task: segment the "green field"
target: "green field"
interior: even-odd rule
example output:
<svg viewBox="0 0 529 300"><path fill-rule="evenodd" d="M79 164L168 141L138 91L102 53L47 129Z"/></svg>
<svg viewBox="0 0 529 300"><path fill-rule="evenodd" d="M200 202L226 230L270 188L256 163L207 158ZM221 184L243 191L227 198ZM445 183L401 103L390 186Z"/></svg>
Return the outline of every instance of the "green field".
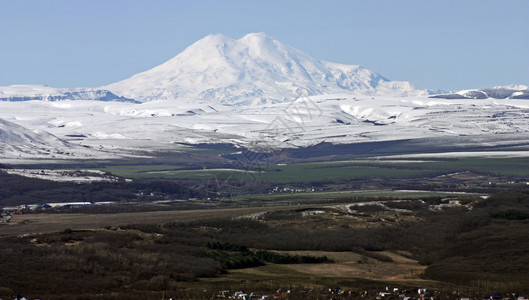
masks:
<svg viewBox="0 0 529 300"><path fill-rule="evenodd" d="M167 165L111 165L100 169L103 171L109 172L115 175L127 178L152 178L165 177L159 174L162 174L166 171L173 171L177 170L181 168L180 166L172 165Z"/></svg>
<svg viewBox="0 0 529 300"><path fill-rule="evenodd" d="M510 176L529 176L529 157L489 158L467 157L465 158L461 158L450 160L435 162L428 162L421 166L428 168L435 168L448 171L469 171L491 175Z"/></svg>
<svg viewBox="0 0 529 300"><path fill-rule="evenodd" d="M101 169L117 175L129 178L157 178L180 179L192 179L203 180L211 178L244 178L263 182L280 183L290 183L327 182L358 179L371 179L380 178L392 179L429 177L465 171L486 175L508 177L529 177L529 158L478 158L468 157L467 158L416 160L376 160L370 159L332 162L332 161L253 166L247 169L230 169L205 168L199 169L185 169L180 165L115 165L106 167Z"/></svg>

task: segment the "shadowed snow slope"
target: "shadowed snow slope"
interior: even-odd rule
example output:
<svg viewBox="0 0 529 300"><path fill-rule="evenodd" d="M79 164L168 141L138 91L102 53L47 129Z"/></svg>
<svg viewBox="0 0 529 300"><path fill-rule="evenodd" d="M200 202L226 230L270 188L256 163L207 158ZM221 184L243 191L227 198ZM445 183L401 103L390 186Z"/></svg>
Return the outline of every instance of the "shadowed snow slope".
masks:
<svg viewBox="0 0 529 300"><path fill-rule="evenodd" d="M135 75L128 79L103 87L118 95L141 101L182 98L195 99L232 104L258 104L291 101L300 95L314 95L334 93L352 93L378 95L407 96L427 95L427 90L418 90L408 82L389 81L378 74L360 66L339 64L322 61L292 47L285 45L263 33L251 33L238 40L219 34L209 35L195 43L170 60L152 69Z"/></svg>
<svg viewBox="0 0 529 300"><path fill-rule="evenodd" d="M40 155L46 153L50 154L64 151L70 147L65 142L50 134L45 132L38 133L31 131L24 127L17 125L17 124L0 119L0 139L2 142L0 145L0 155L4 157L30 157L34 155Z"/></svg>
<svg viewBox="0 0 529 300"><path fill-rule="evenodd" d="M41 130L32 131L20 125L1 119L0 120L0 159L26 159L41 158L56 159L102 157L115 157L112 155L104 154L94 150L72 145L65 141L45 131Z"/></svg>

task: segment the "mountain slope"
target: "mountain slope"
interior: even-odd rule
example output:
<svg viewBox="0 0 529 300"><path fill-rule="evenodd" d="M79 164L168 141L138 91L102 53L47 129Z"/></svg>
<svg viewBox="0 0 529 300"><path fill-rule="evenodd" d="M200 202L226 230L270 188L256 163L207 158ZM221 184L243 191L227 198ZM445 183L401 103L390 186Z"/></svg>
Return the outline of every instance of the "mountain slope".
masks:
<svg viewBox="0 0 529 300"><path fill-rule="evenodd" d="M41 130L32 131L27 128L0 118L0 159L7 159L73 159L71 158L84 159L94 157L114 157L105 153L101 153L95 150L71 144L45 131Z"/></svg>
<svg viewBox="0 0 529 300"><path fill-rule="evenodd" d="M209 35L195 43L170 60L152 69L135 75L128 79L103 87L118 95L142 101L179 98L198 99L230 104L269 103L283 102L295 99L300 95L312 95L336 93L350 93L404 96L426 95L428 91L416 89L412 84L405 82L390 81L378 74L360 66L337 64L319 60L301 51L286 45L262 33L251 33L237 40L219 34Z"/></svg>

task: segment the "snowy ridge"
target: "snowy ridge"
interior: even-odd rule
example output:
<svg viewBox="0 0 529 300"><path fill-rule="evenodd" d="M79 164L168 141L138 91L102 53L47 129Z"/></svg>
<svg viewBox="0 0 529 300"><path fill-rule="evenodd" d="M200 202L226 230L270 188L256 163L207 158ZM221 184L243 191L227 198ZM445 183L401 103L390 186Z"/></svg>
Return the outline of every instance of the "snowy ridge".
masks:
<svg viewBox="0 0 529 300"><path fill-rule="evenodd" d="M42 85L12 85L10 86L4 86L0 87L0 101L26 101L39 100L48 101L71 100L90 100L107 101L130 102L136 102L134 100L118 96L107 90L88 89L78 88L72 89L62 88L54 88Z"/></svg>
<svg viewBox="0 0 529 300"><path fill-rule="evenodd" d="M301 51L282 43L263 33L251 33L237 40L220 34L209 35L198 41L170 60L152 69L135 75L128 79L103 87L118 95L142 101L165 99L196 99L212 102L241 105L285 102L296 98L300 95L314 95L338 93L403 96L427 95L428 91L415 88L411 83L390 81L378 74L360 66L338 64L319 60Z"/></svg>
<svg viewBox="0 0 529 300"><path fill-rule="evenodd" d="M463 90L450 94L446 94L431 96L431 98L458 99L485 99L489 98L496 99L529 99L529 87L524 85L510 85L508 86L497 86L492 88Z"/></svg>

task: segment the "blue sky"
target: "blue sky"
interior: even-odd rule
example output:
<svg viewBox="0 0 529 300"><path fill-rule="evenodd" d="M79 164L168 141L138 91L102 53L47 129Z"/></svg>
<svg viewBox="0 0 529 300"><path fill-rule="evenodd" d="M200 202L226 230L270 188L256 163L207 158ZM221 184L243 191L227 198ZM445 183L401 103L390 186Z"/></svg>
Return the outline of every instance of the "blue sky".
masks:
<svg viewBox="0 0 529 300"><path fill-rule="evenodd" d="M119 0L0 0L0 85L23 84L45 84L56 87L97 87L124 79L162 63L178 54L194 42L211 33L221 33L237 39L250 32L264 32L317 58L338 63L362 65L392 80L410 81L423 88L453 90L488 87L513 83L529 85L529 0L412 0L306 1L157 1Z"/></svg>

